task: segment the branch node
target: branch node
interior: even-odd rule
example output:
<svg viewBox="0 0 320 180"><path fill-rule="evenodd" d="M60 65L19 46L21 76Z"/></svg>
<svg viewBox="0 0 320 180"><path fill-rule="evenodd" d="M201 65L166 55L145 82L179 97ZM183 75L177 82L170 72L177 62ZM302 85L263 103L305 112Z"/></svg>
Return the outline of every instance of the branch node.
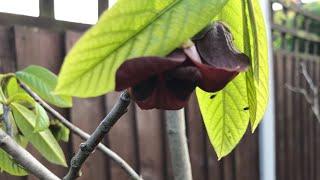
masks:
<svg viewBox="0 0 320 180"><path fill-rule="evenodd" d="M82 165L78 162L80 161L75 160L77 159L72 158L70 163L71 165L71 167L78 168Z"/></svg>
<svg viewBox="0 0 320 180"><path fill-rule="evenodd" d="M126 91L122 92L120 96L120 100L123 101L130 102L131 100L131 98L129 93L126 89Z"/></svg>
<svg viewBox="0 0 320 180"><path fill-rule="evenodd" d="M92 153L94 149L95 148L90 147L85 143L81 143L80 146L81 151L84 151L82 152L88 155Z"/></svg>

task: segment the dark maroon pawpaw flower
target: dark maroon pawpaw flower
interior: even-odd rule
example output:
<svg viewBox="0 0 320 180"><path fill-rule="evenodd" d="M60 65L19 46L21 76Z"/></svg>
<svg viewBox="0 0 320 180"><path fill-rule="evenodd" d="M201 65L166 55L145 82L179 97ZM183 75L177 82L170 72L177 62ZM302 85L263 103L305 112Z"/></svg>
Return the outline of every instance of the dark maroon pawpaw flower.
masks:
<svg viewBox="0 0 320 180"><path fill-rule="evenodd" d="M238 52L232 43L232 36L229 30L223 24L218 22L206 29L194 38L194 44L189 47L175 50L166 57L154 57L156 56L134 58L126 61L118 68L116 75L116 90L119 91L129 88L132 96L141 109L150 109L154 108L172 110L183 108L186 104L191 94L197 86L207 92L215 92L223 89L226 85L230 81L241 72L247 70L249 63L248 57L242 53Z"/></svg>

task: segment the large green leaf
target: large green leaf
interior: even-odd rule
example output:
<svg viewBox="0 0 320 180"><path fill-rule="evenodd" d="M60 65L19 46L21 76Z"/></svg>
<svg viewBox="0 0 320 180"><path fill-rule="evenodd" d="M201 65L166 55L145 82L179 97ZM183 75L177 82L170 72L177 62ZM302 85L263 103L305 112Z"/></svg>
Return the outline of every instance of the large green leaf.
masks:
<svg viewBox="0 0 320 180"><path fill-rule="evenodd" d="M27 85L36 93L42 98L46 101L50 103L59 107L71 107L72 105L72 98L69 96L60 95L56 95L52 92L55 88L57 84L57 76L48 70L42 67L38 66L30 66L25 69L21 71L16 72L16 77L21 81Z"/></svg>
<svg viewBox="0 0 320 180"><path fill-rule="evenodd" d="M34 132L34 131L36 124L36 116L34 112L21 105L16 103L12 103L11 106L17 126L24 135L39 152L49 161L53 163L61 165L66 166L66 163L64 154L58 143L55 139L51 132L48 129L40 132Z"/></svg>
<svg viewBox="0 0 320 180"><path fill-rule="evenodd" d="M205 92L200 89L197 89L197 95L201 111L208 134L211 142L216 152L219 159L220 159L230 153L238 143L242 137L246 130L249 122L249 112L245 110L247 106L245 76L241 74L233 81L228 84L225 89L215 94Z"/></svg>
<svg viewBox="0 0 320 180"><path fill-rule="evenodd" d="M104 13L98 23L87 32L76 44L67 56L59 76L56 93L82 97L98 96L114 89L115 85L115 74L117 69L126 59L141 56L155 55L160 56L164 56L180 45L202 29L206 25L210 22L214 16L218 14L228 0L133 0L118 0L116 4L109 10Z"/></svg>
<svg viewBox="0 0 320 180"><path fill-rule="evenodd" d="M14 161L6 152L1 149L0 150L0 169L12 175L17 176L24 176L28 174L24 169L24 168Z"/></svg>
<svg viewBox="0 0 320 180"><path fill-rule="evenodd" d="M244 0L229 0L221 12L213 19L225 22L228 26L234 37L234 43L239 50L246 53L251 58L251 66L248 72L233 80L230 84L236 85L242 88L235 88L231 85L226 86L223 90L217 93L217 97L222 97L226 94L228 94L230 101L226 98L220 98L208 99L212 94L201 91L197 91L197 94L209 137L217 153L220 158L228 154L238 143L246 131L250 116L253 131L260 121L264 113L268 97L268 75L267 52L267 44L264 27L256 27L259 33L258 38L252 35L251 25L248 24L252 18L248 17L248 3ZM228 126L232 122L238 122L237 126L242 128L234 128L232 132L233 136L228 136L227 132L224 128L216 129L214 125L218 119ZM262 23L263 24L262 16L260 11L255 10L256 13L254 22L258 25ZM226 114L221 120L221 114L217 113L212 104L219 104ZM259 40L259 50L253 43L253 37ZM259 8L256 0L252 0L255 8ZM258 58L252 56L253 52L260 54ZM236 108L230 109L229 106L236 106ZM244 113L247 115L239 116L235 116Z"/></svg>
<svg viewBox="0 0 320 180"><path fill-rule="evenodd" d="M244 46L245 52L252 60L252 66L246 74L247 87L248 99L250 110L250 118L252 133L257 128L262 119L265 112L268 101L269 93L269 81L268 58L268 47L266 34L266 30L263 16L258 0L243 0L243 4L245 9L245 15L246 19L243 19L243 24L245 28L243 37L245 42ZM250 42L250 44L247 43Z"/></svg>

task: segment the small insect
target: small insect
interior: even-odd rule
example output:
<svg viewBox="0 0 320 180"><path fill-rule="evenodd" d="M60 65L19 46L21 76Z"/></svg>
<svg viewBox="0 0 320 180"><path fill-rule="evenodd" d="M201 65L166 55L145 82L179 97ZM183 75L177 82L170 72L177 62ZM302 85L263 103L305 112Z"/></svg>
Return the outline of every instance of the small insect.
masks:
<svg viewBox="0 0 320 180"><path fill-rule="evenodd" d="M212 94L214 95L210 96L210 99L214 99L216 95L217 94Z"/></svg>
<svg viewBox="0 0 320 180"><path fill-rule="evenodd" d="M242 109L246 111L249 110L249 107L245 107L246 108Z"/></svg>

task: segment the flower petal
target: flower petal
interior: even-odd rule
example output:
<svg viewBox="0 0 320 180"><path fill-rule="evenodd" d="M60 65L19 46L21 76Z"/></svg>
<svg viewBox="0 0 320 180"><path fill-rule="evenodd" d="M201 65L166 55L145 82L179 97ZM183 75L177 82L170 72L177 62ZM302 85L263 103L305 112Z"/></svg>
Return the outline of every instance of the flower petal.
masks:
<svg viewBox="0 0 320 180"><path fill-rule="evenodd" d="M151 77L173 68L174 68L181 64L186 60L186 56L184 54L182 50L176 50L167 57L154 57L154 56L134 58L126 61L120 66L116 73L116 90L119 91L130 87L138 84L139 82L147 80Z"/></svg>
<svg viewBox="0 0 320 180"><path fill-rule="evenodd" d="M223 89L226 85L230 81L241 72L247 70L250 62L248 57L244 54L239 52L234 46L232 40L232 36L230 32L226 26L219 22L211 26L211 28L206 28L202 33L204 34L197 35L196 39L194 39L195 45L188 48L184 49L184 51L187 55L189 57L188 61L199 69L202 75L199 87L205 91L211 92L215 92Z"/></svg>
<svg viewBox="0 0 320 180"><path fill-rule="evenodd" d="M227 27L223 23L217 22L212 25L211 29L205 31L205 35L195 40L195 44L197 49L204 64L208 64L217 68L223 69L231 71L236 71L240 72L242 71L246 71L250 63L249 58L244 54L238 51L235 47L233 43L233 38L231 33Z"/></svg>
<svg viewBox="0 0 320 180"><path fill-rule="evenodd" d="M184 66L182 65L177 68L171 70L157 76L150 78L150 80L144 81L135 86L131 90L134 99L141 109L147 109L154 109L152 108L171 110L175 110L183 108L186 104L191 94L194 90L198 83L201 78L201 75L199 71L196 67L188 66Z"/></svg>
<svg viewBox="0 0 320 180"><path fill-rule="evenodd" d="M185 106L187 102L188 99L184 100L181 100L178 98L166 87L165 82L163 75L159 75L152 92L151 94L143 99L141 97L137 97L138 94L142 94L144 93L140 91L134 86L131 90L132 94L135 101L141 109L151 109L155 108L159 109L174 110L179 109ZM150 87L150 86L146 84L142 86L146 86Z"/></svg>
<svg viewBox="0 0 320 180"><path fill-rule="evenodd" d="M183 65L176 68L165 73L166 87L178 98L182 100L186 100L198 85L201 80L202 76L200 71L196 67L192 66L189 66Z"/></svg>
<svg viewBox="0 0 320 180"><path fill-rule="evenodd" d="M192 61L192 64L193 62L195 66L197 66L202 75L201 81L200 81L198 86L203 90L209 92L215 92L220 90L224 88L227 84L228 83L240 73L237 71L230 71L223 69L218 68L208 65Z"/></svg>

